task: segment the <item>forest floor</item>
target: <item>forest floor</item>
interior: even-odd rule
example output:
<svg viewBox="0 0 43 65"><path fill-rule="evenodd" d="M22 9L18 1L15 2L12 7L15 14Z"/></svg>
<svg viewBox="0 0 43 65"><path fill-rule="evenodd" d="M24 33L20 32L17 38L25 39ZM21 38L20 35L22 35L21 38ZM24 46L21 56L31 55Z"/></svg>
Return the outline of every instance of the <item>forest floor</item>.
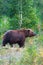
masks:
<svg viewBox="0 0 43 65"><path fill-rule="evenodd" d="M21 65L19 64L21 59L22 59L24 51L26 52L26 48L18 49L20 48L0 48L0 65ZM40 61L41 62L37 61L41 64L36 64L36 60L35 59L35 64L38 65L43 65L43 48L41 47L37 50L39 50L38 56ZM29 63L28 62L28 64L29 64ZM31 64L30 63L30 65L31 65Z"/></svg>

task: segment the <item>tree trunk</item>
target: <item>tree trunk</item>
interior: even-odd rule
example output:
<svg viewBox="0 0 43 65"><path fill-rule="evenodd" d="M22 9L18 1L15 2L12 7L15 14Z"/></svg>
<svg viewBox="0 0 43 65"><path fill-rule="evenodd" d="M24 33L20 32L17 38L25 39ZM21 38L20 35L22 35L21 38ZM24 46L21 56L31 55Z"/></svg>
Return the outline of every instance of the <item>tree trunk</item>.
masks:
<svg viewBox="0 0 43 65"><path fill-rule="evenodd" d="M18 4L19 6L19 28L21 28L22 24L22 0L19 0Z"/></svg>

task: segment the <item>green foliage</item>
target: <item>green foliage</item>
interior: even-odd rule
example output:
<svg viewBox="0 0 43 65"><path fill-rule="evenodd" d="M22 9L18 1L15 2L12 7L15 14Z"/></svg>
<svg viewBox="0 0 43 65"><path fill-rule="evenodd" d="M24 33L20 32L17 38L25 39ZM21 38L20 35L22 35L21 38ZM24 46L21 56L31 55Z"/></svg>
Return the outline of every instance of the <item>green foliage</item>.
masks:
<svg viewBox="0 0 43 65"><path fill-rule="evenodd" d="M20 64L23 65L29 65L27 64L32 65L34 65L34 61L36 58L38 54L37 55L37 50L35 45L33 46L31 46L27 48L26 47L23 55L23 59L22 57Z"/></svg>
<svg viewBox="0 0 43 65"><path fill-rule="evenodd" d="M4 1L6 0L1 0L0 3L1 3L0 6L1 6L0 9L0 15L6 15L10 17L14 16L15 14L16 12L17 14L16 6L17 8L16 3L17 5L17 0L8 0Z"/></svg>
<svg viewBox="0 0 43 65"><path fill-rule="evenodd" d="M37 25L38 27L38 24L40 21L39 17L41 16L38 17L38 13L37 15L38 11L37 13L37 8L33 6L34 4L34 0L30 0L28 1L24 1L23 4L23 20L22 27L31 28L38 30Z"/></svg>
<svg viewBox="0 0 43 65"><path fill-rule="evenodd" d="M21 1L23 0L18 1L20 0L8 0L4 1L6 0L1 0L0 3L1 3L0 6L1 6L0 9L0 15L3 16L1 15L6 16L7 16L9 21L10 26L9 25L9 29L20 29L20 24L18 23L21 23L20 19L21 21L20 17L21 19L21 15L22 13L22 21L21 27L24 28L24 27L27 28L32 28L38 30L37 26L38 26L39 21L40 22L39 16L40 17L38 13L39 12L38 8L35 7L37 6L34 6L35 1L33 0L28 0L30 1L26 0ZM21 11L22 11L23 12L21 12ZM10 19L11 20L9 20L9 19ZM4 25L3 24L3 26L4 26Z"/></svg>
<svg viewBox="0 0 43 65"><path fill-rule="evenodd" d="M5 16L3 16L0 20L0 35L9 29L9 20L8 22L9 18Z"/></svg>
<svg viewBox="0 0 43 65"><path fill-rule="evenodd" d="M16 14L12 19L11 17L9 21L10 23L10 29L19 29L19 23L18 16Z"/></svg>

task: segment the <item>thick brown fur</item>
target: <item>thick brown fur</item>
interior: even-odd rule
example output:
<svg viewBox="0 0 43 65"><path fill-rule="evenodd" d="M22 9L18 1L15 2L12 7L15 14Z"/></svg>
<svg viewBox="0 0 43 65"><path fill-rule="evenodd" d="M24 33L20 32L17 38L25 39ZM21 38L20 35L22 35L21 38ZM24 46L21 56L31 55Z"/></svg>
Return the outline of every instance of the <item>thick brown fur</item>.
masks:
<svg viewBox="0 0 43 65"><path fill-rule="evenodd" d="M15 45L16 43L20 46L18 47L24 47L25 38L30 37L32 37L36 35L31 29L27 30L28 29L24 29L22 30L10 30L5 33L3 37L3 40L2 45L5 46L8 42L12 47L14 43Z"/></svg>

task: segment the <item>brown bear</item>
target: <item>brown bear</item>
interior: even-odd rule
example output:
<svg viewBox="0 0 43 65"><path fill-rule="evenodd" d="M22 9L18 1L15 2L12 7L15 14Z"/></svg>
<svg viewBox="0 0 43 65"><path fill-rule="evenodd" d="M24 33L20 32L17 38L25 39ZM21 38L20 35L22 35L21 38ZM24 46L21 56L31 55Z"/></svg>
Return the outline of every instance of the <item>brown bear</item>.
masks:
<svg viewBox="0 0 43 65"><path fill-rule="evenodd" d="M36 35L31 29L25 29L21 30L10 30L5 33L3 37L2 47L3 46L5 46L8 42L12 47L14 43L15 45L16 43L20 46L18 47L24 47L24 44L25 38L30 37L32 37Z"/></svg>

